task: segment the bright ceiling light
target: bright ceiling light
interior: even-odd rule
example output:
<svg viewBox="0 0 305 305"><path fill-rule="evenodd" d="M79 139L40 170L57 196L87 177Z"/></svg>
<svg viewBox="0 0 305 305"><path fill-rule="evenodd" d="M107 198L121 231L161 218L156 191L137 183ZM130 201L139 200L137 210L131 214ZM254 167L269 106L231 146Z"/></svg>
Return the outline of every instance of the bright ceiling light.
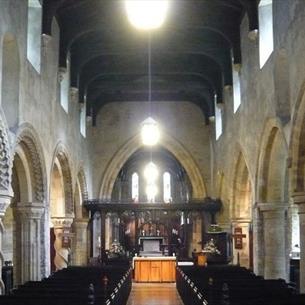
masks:
<svg viewBox="0 0 305 305"><path fill-rule="evenodd" d="M169 5L169 0L125 0L125 6L128 18L131 24L135 27L139 29L147 30L156 29L160 27L164 23L168 9Z"/></svg>
<svg viewBox="0 0 305 305"><path fill-rule="evenodd" d="M144 176L147 182L150 183L155 182L158 176L158 170L156 165L152 162L151 162L147 164L144 170Z"/></svg>
<svg viewBox="0 0 305 305"><path fill-rule="evenodd" d="M160 138L160 133L157 122L150 117L149 117L142 123L141 136L143 145L152 146L157 144Z"/></svg>

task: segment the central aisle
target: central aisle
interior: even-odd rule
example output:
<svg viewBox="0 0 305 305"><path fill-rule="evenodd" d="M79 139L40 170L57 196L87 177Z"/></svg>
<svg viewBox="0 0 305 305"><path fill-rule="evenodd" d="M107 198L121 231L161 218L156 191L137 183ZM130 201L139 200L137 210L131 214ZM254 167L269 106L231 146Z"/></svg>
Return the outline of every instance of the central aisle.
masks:
<svg viewBox="0 0 305 305"><path fill-rule="evenodd" d="M159 283L161 284L155 283L152 284L148 283L133 283L131 292L128 300L127 305L183 305L177 290L175 283Z"/></svg>

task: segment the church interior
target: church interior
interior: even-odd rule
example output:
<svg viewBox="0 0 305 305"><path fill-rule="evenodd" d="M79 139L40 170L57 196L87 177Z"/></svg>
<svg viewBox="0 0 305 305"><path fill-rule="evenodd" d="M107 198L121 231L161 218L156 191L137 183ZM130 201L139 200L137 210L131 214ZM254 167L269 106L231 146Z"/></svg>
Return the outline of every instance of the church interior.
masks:
<svg viewBox="0 0 305 305"><path fill-rule="evenodd" d="M305 0L0 0L0 268L0 305L85 305L163 305L231 305L302 305L305 301Z"/></svg>

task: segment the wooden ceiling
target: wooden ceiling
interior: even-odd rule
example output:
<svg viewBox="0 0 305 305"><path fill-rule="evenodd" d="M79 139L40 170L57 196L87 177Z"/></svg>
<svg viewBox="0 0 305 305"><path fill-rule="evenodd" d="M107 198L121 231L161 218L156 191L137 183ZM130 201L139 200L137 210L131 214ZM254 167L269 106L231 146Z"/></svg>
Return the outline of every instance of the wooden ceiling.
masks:
<svg viewBox="0 0 305 305"><path fill-rule="evenodd" d="M190 101L198 105L203 112L207 122L209 117L214 115L214 97L217 93L217 103L223 102L223 88L227 85L232 85L232 58L235 63L241 63L240 30L240 24L243 17L246 13L249 21L249 32L258 28L257 5L257 0L174 0L171 5L169 14L163 27L151 33L151 64L152 86L152 100L159 101ZM66 67L68 53L71 57L71 87L79 88L79 102L87 101L87 113L92 113L94 118L106 103L118 101L148 101L148 33L137 30L130 25L127 19L122 1L118 0L43 0L43 33L51 36L52 20L56 18L60 28L60 52L59 67Z"/></svg>

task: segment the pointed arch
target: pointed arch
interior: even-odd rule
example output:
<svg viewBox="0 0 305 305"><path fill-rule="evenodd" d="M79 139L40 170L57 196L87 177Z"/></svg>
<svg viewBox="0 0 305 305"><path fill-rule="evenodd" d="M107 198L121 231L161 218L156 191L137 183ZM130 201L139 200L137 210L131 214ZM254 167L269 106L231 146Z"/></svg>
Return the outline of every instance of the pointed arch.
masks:
<svg viewBox="0 0 305 305"><path fill-rule="evenodd" d="M236 164L233 181L233 186L232 191L233 189L232 211L232 215L233 219L251 219L252 197L252 185L250 176L249 172L243 153L239 151L238 158Z"/></svg>
<svg viewBox="0 0 305 305"><path fill-rule="evenodd" d="M159 145L162 146L172 153L177 159L185 169L190 179L192 187L193 193L193 199L203 199L206 195L206 189L203 178L198 167L190 153L178 140L173 137L169 135L164 133L162 136L162 143ZM117 177L120 170L125 163L132 154L136 151L143 146L140 135L138 134L130 139L115 153L113 157L108 164L103 176L100 187L99 198L107 200L110 200L116 177Z"/></svg>

